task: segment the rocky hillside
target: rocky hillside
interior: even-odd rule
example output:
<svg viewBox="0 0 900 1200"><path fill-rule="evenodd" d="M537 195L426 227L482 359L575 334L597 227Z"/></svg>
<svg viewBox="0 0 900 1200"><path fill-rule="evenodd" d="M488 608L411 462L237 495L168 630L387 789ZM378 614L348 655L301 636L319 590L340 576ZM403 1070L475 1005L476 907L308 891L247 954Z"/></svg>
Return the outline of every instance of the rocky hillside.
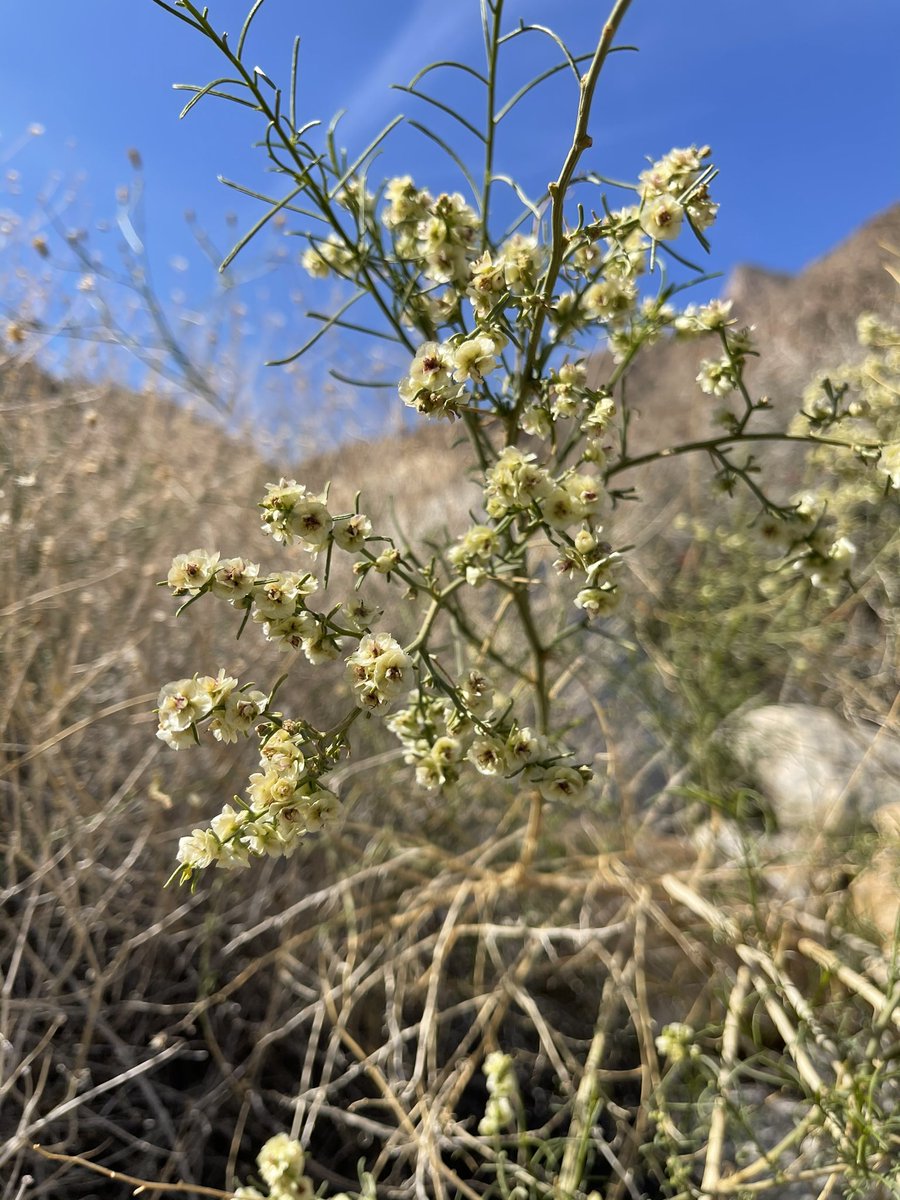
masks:
<svg viewBox="0 0 900 1200"><path fill-rule="evenodd" d="M900 248L900 203L866 223L839 246L794 276L774 273L749 265L735 268L722 293L733 301L733 313L740 323L755 327L754 340L761 354L748 375L752 391L771 397L774 412L795 412L803 389L817 371L856 356L855 318L866 310L888 315L900 300L897 282L886 269ZM716 403L701 393L695 383L699 361L712 352L700 342L667 343L638 358L629 378L629 392L643 417L633 425L635 450L646 451L661 445L705 436L710 427L709 415ZM609 367L603 354L595 362L595 379L601 382Z"/></svg>

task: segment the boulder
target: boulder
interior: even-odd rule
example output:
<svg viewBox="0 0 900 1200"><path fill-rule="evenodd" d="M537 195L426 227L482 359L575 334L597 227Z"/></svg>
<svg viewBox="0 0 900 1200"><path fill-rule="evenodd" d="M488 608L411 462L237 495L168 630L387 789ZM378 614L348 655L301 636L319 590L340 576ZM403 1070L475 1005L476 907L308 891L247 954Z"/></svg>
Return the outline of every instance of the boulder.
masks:
<svg viewBox="0 0 900 1200"><path fill-rule="evenodd" d="M875 811L900 799L900 737L886 726L846 721L827 709L805 704L769 705L736 715L722 731L733 757L746 773L748 784L756 789L768 803L781 831L812 829L825 832L851 828L870 819Z"/></svg>

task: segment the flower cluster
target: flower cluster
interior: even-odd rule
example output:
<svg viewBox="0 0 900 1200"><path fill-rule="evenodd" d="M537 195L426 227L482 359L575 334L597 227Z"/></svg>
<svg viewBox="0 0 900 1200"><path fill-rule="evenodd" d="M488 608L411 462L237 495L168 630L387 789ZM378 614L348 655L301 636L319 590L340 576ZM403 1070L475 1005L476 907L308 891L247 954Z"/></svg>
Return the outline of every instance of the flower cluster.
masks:
<svg viewBox="0 0 900 1200"><path fill-rule="evenodd" d="M251 1185L241 1186L234 1194L242 1200L312 1200L315 1194L314 1183L305 1173L305 1154L299 1142L284 1133L280 1133L269 1139L263 1146L257 1158L257 1166L260 1178L269 1191L265 1193Z"/></svg>
<svg viewBox="0 0 900 1200"><path fill-rule="evenodd" d="M249 685L239 688L237 679L226 675L223 669L215 676L196 676L167 683L160 691L157 703L158 725L157 736L171 748L177 750L199 743L199 725L206 722L215 739L224 743L236 742L239 736L247 736L266 711L270 697Z"/></svg>
<svg viewBox="0 0 900 1200"><path fill-rule="evenodd" d="M468 584L478 586L488 578L489 568L494 557L500 549L500 538L495 528L482 524L475 524L469 528L455 544L449 548L447 555L449 561L454 569L465 576Z"/></svg>
<svg viewBox="0 0 900 1200"><path fill-rule="evenodd" d="M435 283L464 284L468 276L469 263L481 229L477 214L459 193L442 193L434 200L427 191L417 189L409 176L391 179L385 190L388 205L382 221L393 234L398 257L419 264L425 277Z"/></svg>
<svg viewBox="0 0 900 1200"><path fill-rule="evenodd" d="M488 1092L488 1098L484 1115L479 1122L478 1131L482 1136L496 1136L511 1128L515 1124L521 1103L512 1057L500 1051L494 1051L487 1056L483 1065L483 1071Z"/></svg>
<svg viewBox="0 0 900 1200"><path fill-rule="evenodd" d="M263 529L271 534L275 541L288 545L299 539L303 548L315 554L327 544L333 528L333 519L326 506L326 495L315 496L304 486L295 481L282 478L277 485L269 483L267 492L261 503Z"/></svg>
<svg viewBox="0 0 900 1200"><path fill-rule="evenodd" d="M415 767L417 785L429 790L453 788L466 766L482 776L502 778L522 777L548 801L565 801L579 796L593 775L588 766L569 766L560 761L570 756L562 749L552 746L549 739L510 718L510 698L495 690L490 680L479 671L471 671L459 687L452 689L452 695L438 695L424 688L410 695L408 705L391 715L386 724L402 744L405 762Z"/></svg>
<svg viewBox="0 0 900 1200"><path fill-rule="evenodd" d="M449 325L462 329L462 300L470 304L479 335L510 320L510 312L527 316L545 302L541 297L549 250L534 234L515 232L497 247L485 248L479 217L458 193L433 196L407 175L390 179L384 187L381 223L391 237L391 251L380 248L387 269L402 263L405 278L420 275L423 286L407 290L401 319L429 335L429 358L436 329ZM642 173L637 187L638 201L570 231L561 274L569 285L554 296L551 316L561 335L568 336L593 324L605 327L616 352L624 354L636 335L646 341L678 315L671 309L648 301L638 313L638 278L647 268L648 250L676 239L686 221L698 237L713 223L718 207L711 199L708 186L716 172L708 163L709 147L675 149ZM357 231L313 241L301 262L316 279L332 273L355 278L381 240L372 217L375 201L370 198L366 206L344 204L357 216ZM439 394L434 400L420 399L418 409L430 415L451 415L455 409L450 397ZM426 386L413 369L403 391L414 395ZM364 253L356 238L364 233L370 244Z"/></svg>
<svg viewBox="0 0 900 1200"><path fill-rule="evenodd" d="M670 1063L677 1063L700 1056L700 1048L695 1042L696 1035L695 1031L691 1026L681 1022L673 1022L664 1026L659 1034L655 1039L655 1046L659 1056L668 1059Z"/></svg>
<svg viewBox="0 0 900 1200"><path fill-rule="evenodd" d="M499 333L479 333L447 343L427 342L417 350L408 373L398 384L399 396L407 406L426 416L452 418L458 415L470 395L466 385L471 381L477 385L498 366L497 355L502 352L505 340Z"/></svg>
<svg viewBox="0 0 900 1200"><path fill-rule="evenodd" d="M218 553L198 549L174 558L167 581L175 596L189 595L192 601L205 594L227 599L232 606L242 610L260 627L266 640L280 644L285 649L302 650L309 661L315 664L335 659L339 655L341 643L323 616L307 608L306 598L318 590L319 583L316 577L307 572L292 571L276 572L261 576L259 565L237 558L222 560Z"/></svg>
<svg viewBox="0 0 900 1200"><path fill-rule="evenodd" d="M807 458L815 485L794 497L790 508L767 519L763 532L782 547L784 564L817 588L831 588L849 578L858 549L850 533L865 526L866 515L874 507L900 503L900 413L896 402L900 384L900 330L872 314L864 314L858 319L858 342L869 351L860 362L836 368L814 380L803 394L803 407L791 427L793 436L809 436L814 446Z"/></svg>
<svg viewBox="0 0 900 1200"><path fill-rule="evenodd" d="M879 502L884 491L900 493L900 409L897 398L900 387L900 328L873 314L862 314L857 323L858 342L867 352L861 361L832 370L812 383L803 396L803 410L792 428L795 433L811 432L815 436L827 435L830 440L845 440L857 449L855 457L839 454L840 447L821 445L812 454L813 465L837 474L842 484L839 495L831 497L831 507L839 512L838 520L851 520L854 511ZM875 452L865 447L880 447Z"/></svg>
<svg viewBox="0 0 900 1200"><path fill-rule="evenodd" d="M190 880L197 870L213 865L227 868L248 866L251 857L290 857L307 833L316 832L335 818L340 808L337 795L320 784L320 778L333 765L336 755L322 750L310 730L298 722L284 722L264 727L260 747L260 770L251 774L247 790L249 802L234 796L234 805L227 803L206 829L199 828L180 840L177 855L182 882Z"/></svg>
<svg viewBox="0 0 900 1200"><path fill-rule="evenodd" d="M714 172L706 165L711 153L710 147L693 147L674 149L640 175L640 224L645 233L655 240L668 241L677 237L685 217L695 231L702 232L714 222L719 207L710 198L708 185Z"/></svg>
<svg viewBox="0 0 900 1200"><path fill-rule="evenodd" d="M347 674L361 708L371 710L387 708L409 686L412 664L411 658L389 634L380 633L375 635L367 634L363 636L357 649L347 659Z"/></svg>
<svg viewBox="0 0 900 1200"><path fill-rule="evenodd" d="M332 273L345 277L351 276L359 261L357 247L347 240L333 234L325 239L314 241L301 257L301 265L314 279L325 279Z"/></svg>
<svg viewBox="0 0 900 1200"><path fill-rule="evenodd" d="M603 490L600 481L593 476L573 471L566 472L555 481L547 468L537 465L537 455L524 452L514 445L504 449L495 465L485 473L485 509L492 518L501 519L510 514L531 511L551 529L560 531L594 517L599 513L603 500Z"/></svg>

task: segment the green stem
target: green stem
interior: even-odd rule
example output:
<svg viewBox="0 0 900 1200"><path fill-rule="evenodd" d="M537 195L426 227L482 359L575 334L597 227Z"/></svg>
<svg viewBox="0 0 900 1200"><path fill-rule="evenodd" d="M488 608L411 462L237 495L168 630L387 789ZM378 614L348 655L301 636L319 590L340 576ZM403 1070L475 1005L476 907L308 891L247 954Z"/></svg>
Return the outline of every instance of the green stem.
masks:
<svg viewBox="0 0 900 1200"><path fill-rule="evenodd" d="M313 182L309 167L304 161L292 138L282 127L282 119L271 107L252 74L247 71L243 63L231 49L225 39L217 33L203 12L197 9L190 0L183 0L185 9L193 16L199 27L240 74L247 88L255 99L261 111L277 134L279 140L299 171L298 182L305 180L305 187L349 250L357 249L334 214L327 194ZM366 264L360 263L359 273L380 310L410 352L414 353L415 348L406 331L381 295Z"/></svg>
<svg viewBox="0 0 900 1200"><path fill-rule="evenodd" d="M540 347L544 322L551 307L554 291L566 248L564 221L564 210L566 195L581 156L593 143L587 131L595 88L615 35L633 0L617 0L604 26L588 71L581 79L579 102L573 139L557 180L548 186L551 202L551 226L550 259L543 282L540 300L537 306L521 375L520 389L514 415L516 422L524 406L532 381L531 377Z"/></svg>
<svg viewBox="0 0 900 1200"><path fill-rule="evenodd" d="M343 737L356 720L357 720L363 711L358 705L355 705L340 722L331 729L322 733L322 739L332 741L336 738Z"/></svg>
<svg viewBox="0 0 900 1200"><path fill-rule="evenodd" d="M457 628L466 641L482 655L513 675L528 686L533 687L534 682L533 678L495 650L490 644L485 645L485 641L470 624L459 606L455 604L447 604L447 610Z"/></svg>
<svg viewBox="0 0 900 1200"><path fill-rule="evenodd" d="M514 602L518 611L522 627L532 652L535 677L534 682L536 721L539 734L545 735L549 728L550 703L546 682L546 663L548 651L541 641L531 610L530 600L525 590L517 585L512 592Z"/></svg>
<svg viewBox="0 0 900 1200"><path fill-rule="evenodd" d="M496 125L494 110L495 106L498 47L503 0L494 0L493 15L490 38L486 47L487 67L487 109L484 168L481 207L481 247L484 251L489 243L488 220L490 209L490 196L492 184L493 164Z"/></svg>
<svg viewBox="0 0 900 1200"><path fill-rule="evenodd" d="M643 455L622 459L606 470L605 475L606 480L623 471L632 469L662 459L700 451L713 452L731 444L748 441L757 442L784 442L811 445L828 445L849 450L858 445L862 449L876 450L881 448L877 444L867 443L851 443L838 439L779 433L774 431L755 433L733 433L706 440L680 444L673 447L666 447Z"/></svg>
<svg viewBox="0 0 900 1200"><path fill-rule="evenodd" d="M414 640L405 649L405 653L412 655L422 647L426 642L434 622L441 609L445 604L446 599L466 583L465 578L459 578L447 585L441 592L434 596Z"/></svg>

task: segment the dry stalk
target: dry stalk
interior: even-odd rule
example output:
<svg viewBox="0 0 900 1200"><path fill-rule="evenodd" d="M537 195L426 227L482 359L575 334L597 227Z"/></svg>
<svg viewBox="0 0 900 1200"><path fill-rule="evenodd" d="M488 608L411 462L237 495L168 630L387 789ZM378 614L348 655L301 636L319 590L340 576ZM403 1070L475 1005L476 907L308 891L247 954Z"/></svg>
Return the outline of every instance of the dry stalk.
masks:
<svg viewBox="0 0 900 1200"><path fill-rule="evenodd" d="M717 1093L714 1102L709 1134L705 1155L704 1170L700 1186L703 1193L715 1197L719 1185L726 1130L728 1105L727 1092L730 1086L737 1057L741 1020L750 984L750 972L748 966L742 966L738 971L729 999L722 1039L721 1063L716 1084Z"/></svg>

